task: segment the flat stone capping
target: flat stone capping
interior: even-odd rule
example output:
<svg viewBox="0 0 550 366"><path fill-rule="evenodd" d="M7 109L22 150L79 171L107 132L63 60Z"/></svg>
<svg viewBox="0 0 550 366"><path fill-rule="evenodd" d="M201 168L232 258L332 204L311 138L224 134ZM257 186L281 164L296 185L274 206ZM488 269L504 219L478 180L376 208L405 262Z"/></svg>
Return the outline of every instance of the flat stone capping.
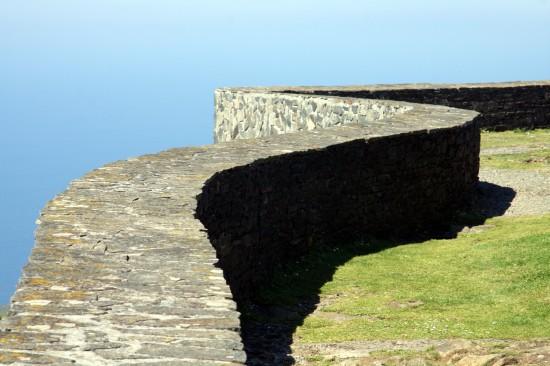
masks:
<svg viewBox="0 0 550 366"><path fill-rule="evenodd" d="M323 96L327 109L339 116L341 102L359 111L366 104L382 113L372 120L252 139L243 139L205 146L175 149L109 164L73 181L67 190L45 205L38 221L35 246L12 299L9 316L0 326L0 365L200 365L241 365L246 362L239 331L239 315L235 300L244 301L266 282L277 264L306 252L317 245L358 239L371 232L415 231L436 223L449 216L477 181L479 145L478 112L445 107L399 102L382 102L383 109L376 107L378 102ZM324 123L322 114L317 123Z"/></svg>
<svg viewBox="0 0 550 366"><path fill-rule="evenodd" d="M412 83L390 84L351 85L333 86L281 86L259 87L246 87L226 88L224 89L249 90L269 92L282 92L290 90L297 91L314 91L318 90L333 91L341 90L346 91L371 90L371 91L392 90L414 89L418 90L427 89L473 89L494 88L505 89L510 88L535 87L545 87L550 86L550 80L536 80L532 81L520 81L498 82L472 83Z"/></svg>

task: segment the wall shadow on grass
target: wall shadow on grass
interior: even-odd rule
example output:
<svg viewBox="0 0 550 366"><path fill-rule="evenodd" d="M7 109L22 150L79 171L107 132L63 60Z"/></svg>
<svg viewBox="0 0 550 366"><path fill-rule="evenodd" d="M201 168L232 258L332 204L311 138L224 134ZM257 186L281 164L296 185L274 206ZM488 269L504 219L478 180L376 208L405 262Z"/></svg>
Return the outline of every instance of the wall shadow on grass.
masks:
<svg viewBox="0 0 550 366"><path fill-rule="evenodd" d="M241 312L242 337L247 355L247 365L255 366L264 365L291 365L295 363L291 353L292 337L297 327L303 324L305 318L317 308L320 300L320 289L326 282L331 281L337 268L354 257L378 252L392 247L420 242L431 239L453 238L466 227L481 225L489 218L503 215L509 207L516 194L513 189L486 182L480 182L464 207L452 220L439 228L424 232L416 232L405 238L397 238L390 235L385 237L367 238L359 243L321 247L292 263L280 268L273 277L270 285L264 288L249 301L238 304Z"/></svg>

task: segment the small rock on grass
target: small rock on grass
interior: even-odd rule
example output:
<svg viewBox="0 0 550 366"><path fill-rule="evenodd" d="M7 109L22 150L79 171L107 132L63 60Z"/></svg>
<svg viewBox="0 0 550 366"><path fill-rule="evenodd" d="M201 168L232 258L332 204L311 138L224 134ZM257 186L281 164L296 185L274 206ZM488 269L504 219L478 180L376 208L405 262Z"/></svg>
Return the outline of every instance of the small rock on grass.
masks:
<svg viewBox="0 0 550 366"><path fill-rule="evenodd" d="M460 359L456 364L456 366L488 366L493 364L497 360L503 356L499 354L490 354L488 355L468 355Z"/></svg>
<svg viewBox="0 0 550 366"><path fill-rule="evenodd" d="M406 361L405 366L427 366L429 365L425 359L421 358L417 358L413 359Z"/></svg>
<svg viewBox="0 0 550 366"><path fill-rule="evenodd" d="M500 359L495 362L492 366L504 366L515 365L519 364L519 362L516 358L508 356Z"/></svg>
<svg viewBox="0 0 550 366"><path fill-rule="evenodd" d="M458 353L466 353L468 349L470 349L473 345L472 341L464 340L459 340L455 341L451 341L437 347L436 350L439 354L441 358L446 359Z"/></svg>

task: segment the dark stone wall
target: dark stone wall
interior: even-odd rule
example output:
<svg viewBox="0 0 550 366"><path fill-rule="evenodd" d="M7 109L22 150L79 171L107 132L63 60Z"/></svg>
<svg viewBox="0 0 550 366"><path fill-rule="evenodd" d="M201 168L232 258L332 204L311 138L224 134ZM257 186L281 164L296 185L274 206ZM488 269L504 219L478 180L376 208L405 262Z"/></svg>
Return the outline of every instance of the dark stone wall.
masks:
<svg viewBox="0 0 550 366"><path fill-rule="evenodd" d="M518 128L533 128L550 127L550 85L537 85L511 86L508 87L498 86L443 88L411 88L397 89L393 88L386 90L380 89L366 90L315 90L311 89L303 91L292 90L284 91L291 93L339 96L346 97L380 99L403 101L428 104L434 104L478 111L482 114L480 121L481 128L492 130L506 130Z"/></svg>
<svg viewBox="0 0 550 366"><path fill-rule="evenodd" d="M324 148L286 154L258 160L250 164L218 172L206 182L202 192L198 197L197 216L208 230L209 238L216 250L218 259L236 299L245 301L268 279L276 266L293 259L320 244L342 244L375 234L405 235L437 225L450 216L477 181L479 166L479 133L478 120L453 128L417 132L367 139L360 139Z"/></svg>

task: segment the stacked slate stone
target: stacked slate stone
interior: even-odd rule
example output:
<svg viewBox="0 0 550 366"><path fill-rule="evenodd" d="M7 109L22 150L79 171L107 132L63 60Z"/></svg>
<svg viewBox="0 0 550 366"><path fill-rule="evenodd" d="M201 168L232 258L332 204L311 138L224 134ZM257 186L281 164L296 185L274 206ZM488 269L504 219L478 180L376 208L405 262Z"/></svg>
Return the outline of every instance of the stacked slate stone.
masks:
<svg viewBox="0 0 550 366"><path fill-rule="evenodd" d="M481 128L500 131L520 128L524 129L543 128L550 127L550 81L534 81L528 82L492 83L478 84L422 84L380 85L334 88L294 88L285 91L293 93L338 96L360 98L382 99L441 105L477 111L482 114L479 121Z"/></svg>

